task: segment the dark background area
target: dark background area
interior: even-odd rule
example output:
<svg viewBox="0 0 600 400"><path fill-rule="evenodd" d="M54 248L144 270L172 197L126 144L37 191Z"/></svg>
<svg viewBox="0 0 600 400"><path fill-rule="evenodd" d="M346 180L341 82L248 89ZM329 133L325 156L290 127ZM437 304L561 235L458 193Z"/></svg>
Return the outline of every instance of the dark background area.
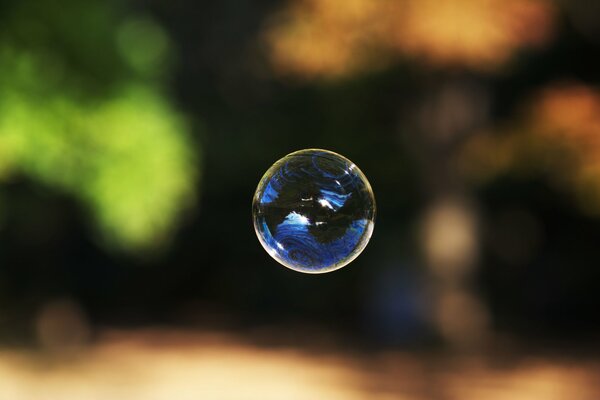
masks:
<svg viewBox="0 0 600 400"><path fill-rule="evenodd" d="M88 207L69 193L18 168L1 186L0 255L0 338L5 345L37 345L35 322L46 304L61 298L78 305L92 329L104 327L134 328L154 325L200 329L250 330L268 326L304 341L302 327L328 331L368 346L420 347L455 343L434 310L449 286L469 295L486 316L485 330L542 346L594 347L600 326L599 217L579 207L577 189L553 182L554 169L536 168L536 157L530 156L530 169L506 169L484 181L473 180L454 165L473 136L493 130L492 138L537 128L522 124L523 105L535 102L536 94L557 82L574 82L590 89L600 105L600 35L581 28L573 10L588 2L553 3L553 34L537 48L518 48L494 69L442 61L425 61L404 52L386 64L330 78L326 75L295 78L293 74L279 74L269 61L269 48L261 40L269 16L286 6L283 2L234 0L206 2L153 0L92 6L114 11L116 17L142 15L155 21L170 38L169 71L146 79L161 81L161 94L188 120L200 171L192 183L197 200L183 215L168 245L158 252L123 251L98 241ZM252 228L250 201L259 180L268 167L283 155L302 148L325 148L342 154L357 163L373 185L378 207L375 232L365 252L349 266L332 274L301 275L280 266L263 251ZM110 39L90 37L89 49L69 44L69 38L89 30L75 16L88 6L68 4L59 10L45 2L0 2L3 43L35 53L38 42L24 34L32 23L46 24L48 34L56 34L50 45L83 79L70 81L64 90L78 89L81 96L102 99L113 83L135 79L111 52L92 43L111 43ZM423 223L439 199L454 198L476 217L476 255L466 273L447 279L427 266L431 263L422 240ZM471 109L485 103L483 115L452 119L461 100ZM39 22L28 10L46 6ZM60 27L73 23L72 32Z"/></svg>

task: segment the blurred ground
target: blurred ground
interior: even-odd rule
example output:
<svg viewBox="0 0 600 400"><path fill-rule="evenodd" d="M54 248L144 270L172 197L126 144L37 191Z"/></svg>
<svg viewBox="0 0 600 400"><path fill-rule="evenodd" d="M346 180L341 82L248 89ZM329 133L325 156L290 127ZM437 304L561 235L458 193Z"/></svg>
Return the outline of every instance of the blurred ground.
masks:
<svg viewBox="0 0 600 400"><path fill-rule="evenodd" d="M275 346L258 345L248 338L216 332L201 333L161 330L104 331L95 345L76 353L54 354L4 349L0 353L0 386L3 398L12 400L69 399L161 400L165 399L271 399L275 400L332 399L383 399L416 400L420 399L493 400L565 399L594 400L600 396L600 363L591 360L588 355L577 360L557 356L517 354L491 357L395 351L367 353L356 350L344 351L335 345L325 349L271 340L280 343Z"/></svg>

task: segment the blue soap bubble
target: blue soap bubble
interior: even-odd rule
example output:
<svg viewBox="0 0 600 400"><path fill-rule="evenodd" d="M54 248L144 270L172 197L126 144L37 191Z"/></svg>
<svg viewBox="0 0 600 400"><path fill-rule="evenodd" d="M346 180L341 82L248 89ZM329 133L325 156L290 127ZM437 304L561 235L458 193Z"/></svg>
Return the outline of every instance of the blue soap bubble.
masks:
<svg viewBox="0 0 600 400"><path fill-rule="evenodd" d="M341 268L355 259L367 245L374 228L375 208L374 196L369 182L356 165L344 157L331 151L316 149L307 149L294 152L284 157L271 166L260 181L253 198L253 220L256 233L265 250L277 261L288 268L305 273L325 273Z"/></svg>

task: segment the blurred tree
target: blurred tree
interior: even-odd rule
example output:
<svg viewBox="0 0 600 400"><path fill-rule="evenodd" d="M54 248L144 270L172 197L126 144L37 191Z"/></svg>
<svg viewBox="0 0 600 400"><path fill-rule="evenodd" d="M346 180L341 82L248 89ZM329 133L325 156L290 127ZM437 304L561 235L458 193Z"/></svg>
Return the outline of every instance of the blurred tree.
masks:
<svg viewBox="0 0 600 400"><path fill-rule="evenodd" d="M164 243L182 209L193 201L197 174L197 148L190 140L188 123L169 103L162 86L165 80L171 48L168 37L159 25L148 17L127 14L122 1L69 1L58 4L48 0L36 1L0 2L0 180L5 182L16 176L24 175L45 185L75 196L87 206L106 244L129 250L147 249Z"/></svg>
<svg viewBox="0 0 600 400"><path fill-rule="evenodd" d="M523 47L536 46L546 43L553 32L554 8L550 2L545 0L458 0L440 3L434 0L387 0L374 2L367 0L353 0L341 2L324 0L292 1L289 6L275 15L265 29L264 37L269 51L269 57L279 73L306 77L340 77L383 66L400 56L413 57L434 65L449 66L487 71L497 69L508 61L515 51Z"/></svg>
<svg viewBox="0 0 600 400"><path fill-rule="evenodd" d="M474 136L466 143L464 151L460 155L465 174L478 184L489 181L499 175L508 173L541 177L560 191L574 194L581 211L594 216L600 215L600 93L593 87L579 83L555 83L544 89L534 96L509 123Z"/></svg>

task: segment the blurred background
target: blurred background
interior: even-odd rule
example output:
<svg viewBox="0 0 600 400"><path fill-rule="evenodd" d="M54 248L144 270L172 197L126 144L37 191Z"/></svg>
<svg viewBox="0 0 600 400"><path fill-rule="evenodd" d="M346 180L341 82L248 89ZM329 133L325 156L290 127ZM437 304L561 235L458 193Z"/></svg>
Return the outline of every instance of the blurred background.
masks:
<svg viewBox="0 0 600 400"><path fill-rule="evenodd" d="M0 398L23 400L44 398L83 399L598 399L600 395L600 62L600 4L583 0L304 0L273 1L109 0L0 0ZM357 163L373 185L378 207L375 232L365 252L349 266L332 274L306 276L281 267L262 249L253 230L250 212L252 195L264 171L281 156L301 148L325 148L342 154Z"/></svg>

